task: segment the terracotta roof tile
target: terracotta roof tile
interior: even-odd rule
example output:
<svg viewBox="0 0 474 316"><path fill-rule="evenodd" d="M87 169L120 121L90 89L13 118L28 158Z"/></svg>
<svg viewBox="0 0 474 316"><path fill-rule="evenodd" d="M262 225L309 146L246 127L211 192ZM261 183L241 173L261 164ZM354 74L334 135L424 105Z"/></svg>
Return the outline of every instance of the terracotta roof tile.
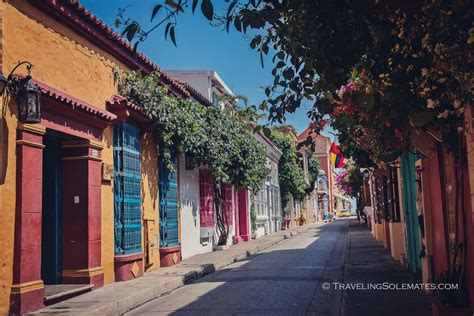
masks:
<svg viewBox="0 0 474 316"><path fill-rule="evenodd" d="M73 109L90 114L99 118L105 121L111 122L116 119L116 115L106 110L101 109L94 106L84 101L78 99L72 96L67 94L39 81L32 79L32 80L40 89L43 95L45 95L62 103L67 105Z"/></svg>

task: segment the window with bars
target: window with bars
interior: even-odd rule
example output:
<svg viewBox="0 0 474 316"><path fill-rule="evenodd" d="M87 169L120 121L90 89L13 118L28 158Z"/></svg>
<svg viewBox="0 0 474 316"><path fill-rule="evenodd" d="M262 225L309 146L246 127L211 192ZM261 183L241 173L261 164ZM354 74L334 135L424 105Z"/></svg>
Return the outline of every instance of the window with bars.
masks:
<svg viewBox="0 0 474 316"><path fill-rule="evenodd" d="M172 153L171 160L174 166L174 170L170 171L167 165L163 160L159 160L159 210L160 218L159 222L160 228L160 247L170 247L179 245L178 214L178 188L177 165L177 158L176 153Z"/></svg>
<svg viewBox="0 0 474 316"><path fill-rule="evenodd" d="M115 254L124 254L137 253L142 251L142 239L141 235L142 227L141 204L140 144L140 130L134 126L127 123L122 123L114 127L114 223L115 245Z"/></svg>
<svg viewBox="0 0 474 316"><path fill-rule="evenodd" d="M257 215L259 215L263 216L267 215L268 207L268 203L266 191L266 187L264 187L259 191L258 190L257 194L252 195L252 201L251 201L255 207Z"/></svg>

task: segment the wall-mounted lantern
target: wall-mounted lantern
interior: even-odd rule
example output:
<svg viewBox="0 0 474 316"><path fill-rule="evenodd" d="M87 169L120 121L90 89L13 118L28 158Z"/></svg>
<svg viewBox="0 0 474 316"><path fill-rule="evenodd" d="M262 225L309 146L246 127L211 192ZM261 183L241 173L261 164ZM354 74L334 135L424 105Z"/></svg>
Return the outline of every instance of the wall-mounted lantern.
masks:
<svg viewBox="0 0 474 316"><path fill-rule="evenodd" d="M32 64L26 61L18 63L10 73L6 79L0 71L0 96L2 96L6 89L13 95L16 96L19 109L19 121L22 123L39 123L41 120L41 91L36 84L33 83L31 73ZM13 75L16 69L20 66L25 64L28 72L27 76L23 78L14 78Z"/></svg>

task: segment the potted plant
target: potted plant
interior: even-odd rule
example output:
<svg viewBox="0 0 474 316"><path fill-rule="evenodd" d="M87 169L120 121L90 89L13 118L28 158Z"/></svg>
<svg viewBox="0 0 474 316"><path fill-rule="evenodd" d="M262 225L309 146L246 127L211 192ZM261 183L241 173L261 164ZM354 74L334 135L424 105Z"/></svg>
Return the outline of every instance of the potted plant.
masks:
<svg viewBox="0 0 474 316"><path fill-rule="evenodd" d="M300 215L299 220L299 225L302 226L305 224L306 220L305 216L304 215Z"/></svg>
<svg viewBox="0 0 474 316"><path fill-rule="evenodd" d="M256 232L257 228L256 221L256 214L253 208L253 204L250 212L251 230L251 238L254 239L256 238Z"/></svg>
<svg viewBox="0 0 474 316"><path fill-rule="evenodd" d="M284 222L286 229L289 229L291 220L290 217L290 213L289 211L285 211L285 217Z"/></svg>

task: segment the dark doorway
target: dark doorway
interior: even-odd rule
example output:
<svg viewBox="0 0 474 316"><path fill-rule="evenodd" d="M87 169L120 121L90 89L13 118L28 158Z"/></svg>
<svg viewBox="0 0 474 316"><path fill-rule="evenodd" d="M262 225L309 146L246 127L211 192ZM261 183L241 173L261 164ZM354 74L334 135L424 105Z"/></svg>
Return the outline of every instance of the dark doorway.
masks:
<svg viewBox="0 0 474 316"><path fill-rule="evenodd" d="M61 284L62 259L62 211L61 209L62 203L61 199L62 195L62 170L61 147L61 139L50 136L47 133L44 138L43 163L43 197L42 204L43 208L42 219L42 268L41 275L45 284Z"/></svg>

